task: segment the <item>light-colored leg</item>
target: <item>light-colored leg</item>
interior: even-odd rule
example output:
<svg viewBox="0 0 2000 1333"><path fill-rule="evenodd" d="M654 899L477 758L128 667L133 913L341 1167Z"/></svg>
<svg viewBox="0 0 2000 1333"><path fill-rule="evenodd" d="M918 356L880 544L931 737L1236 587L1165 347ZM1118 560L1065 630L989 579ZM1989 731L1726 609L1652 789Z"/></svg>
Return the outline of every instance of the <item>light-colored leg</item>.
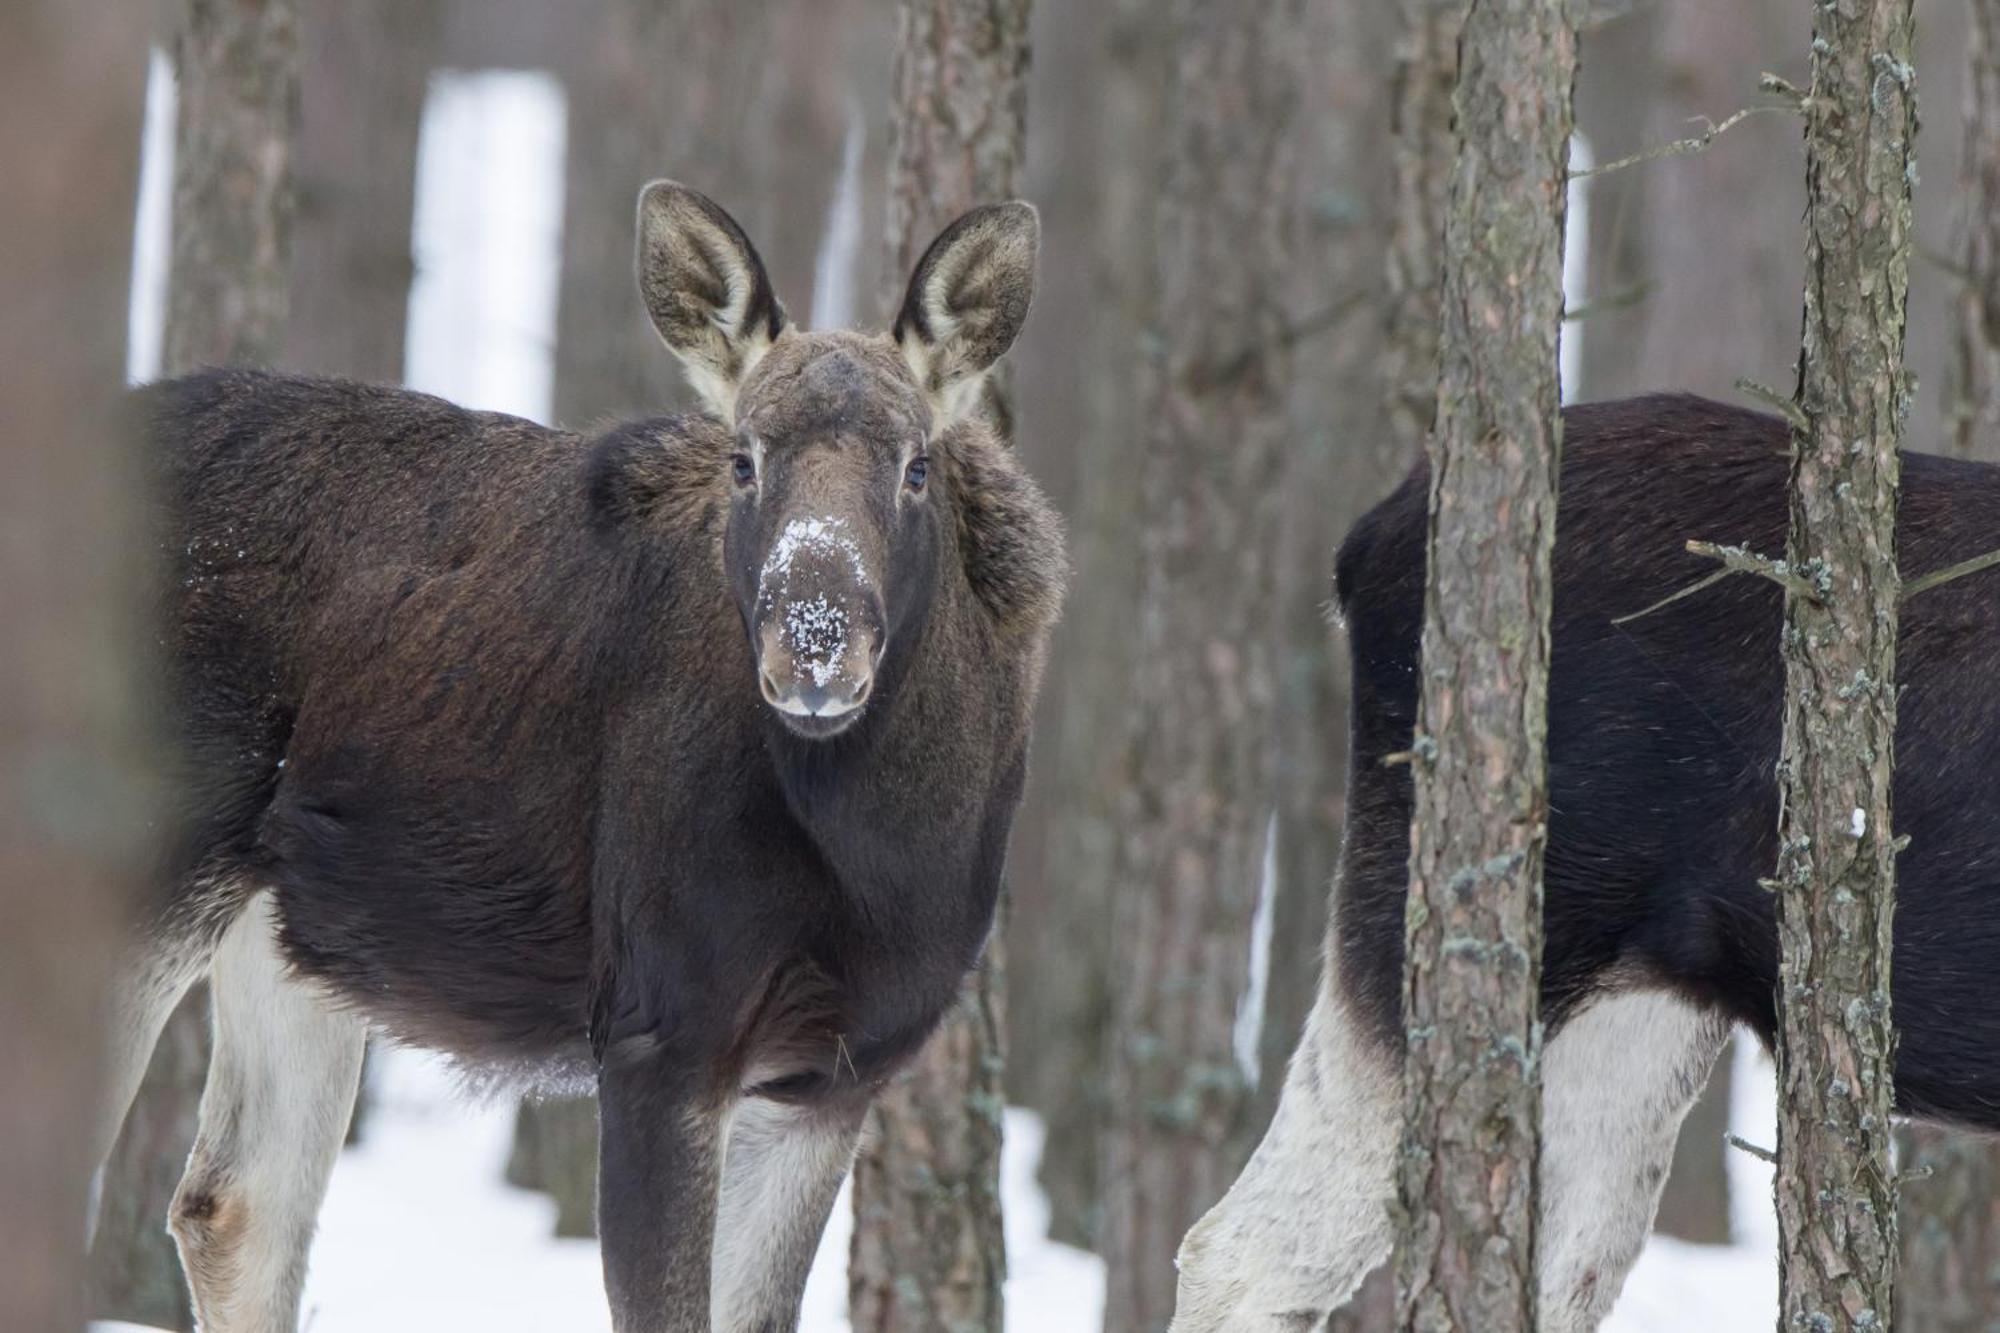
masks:
<svg viewBox="0 0 2000 1333"><path fill-rule="evenodd" d="M1592 1001L1550 1040L1543 1058L1543 1138L1539 1248L1541 1325L1545 1333L1587 1333L1607 1317L1649 1233L1682 1121L1706 1081L1729 1032L1728 1021L1662 990L1615 992Z"/></svg>
<svg viewBox="0 0 2000 1333"><path fill-rule="evenodd" d="M801 1107L758 1098L745 1098L733 1113L724 1164L715 1241L711 1298L713 1327L720 1333L780 1333L795 1328L805 1284L834 1200L853 1161L865 1105L837 1108Z"/></svg>
<svg viewBox="0 0 2000 1333"><path fill-rule="evenodd" d="M241 882L223 877L202 880L172 918L150 924L127 945L113 980L108 1013L107 1054L101 1097L93 1112L91 1159L101 1176L93 1185L88 1231L94 1236L102 1168L111 1154L165 1024L193 984L208 972L220 938L244 898Z"/></svg>
<svg viewBox="0 0 2000 1333"><path fill-rule="evenodd" d="M229 930L213 965L214 1051L202 1101L198 1137L172 1207L172 1224L202 1333L275 1333L296 1328L307 1255L325 1185L343 1140L358 1082L365 1037L363 1021L333 1007L308 985L289 978L277 947L275 910L269 894L259 894Z"/></svg>
<svg viewBox="0 0 2000 1333"><path fill-rule="evenodd" d="M1393 1159L1399 1132L1400 1074L1394 1049L1385 1050L1359 1030L1328 968L1268 1133L1230 1191L1190 1231L1179 1252L1179 1291L1173 1333L1239 1333L1316 1328L1389 1252L1392 1238L1388 1204L1393 1192Z"/></svg>

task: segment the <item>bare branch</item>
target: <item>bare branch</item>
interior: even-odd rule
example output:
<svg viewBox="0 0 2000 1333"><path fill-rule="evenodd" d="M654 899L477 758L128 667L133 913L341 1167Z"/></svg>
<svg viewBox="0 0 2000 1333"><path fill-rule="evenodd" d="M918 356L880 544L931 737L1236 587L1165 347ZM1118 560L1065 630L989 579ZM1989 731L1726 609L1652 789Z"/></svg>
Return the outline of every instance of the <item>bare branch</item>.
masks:
<svg viewBox="0 0 2000 1333"><path fill-rule="evenodd" d="M1797 113L1797 105L1761 105L1742 108L1719 123L1702 116L1694 118L1705 126L1700 133L1584 170L1570 173L1571 179L1579 179L1602 175L1666 157L1692 155L1706 150L1719 136L1752 116L1776 112Z"/></svg>
<svg viewBox="0 0 2000 1333"><path fill-rule="evenodd" d="M1653 279L1646 279L1624 288L1585 302L1573 309L1565 310L1563 317L1565 322L1577 322L1609 312L1634 306L1649 298L1658 285Z"/></svg>
<svg viewBox="0 0 2000 1333"><path fill-rule="evenodd" d="M1909 580L1903 584L1901 596L1904 600L1967 575L2000 565L2000 550L1994 550L1947 567Z"/></svg>
<svg viewBox="0 0 2000 1333"><path fill-rule="evenodd" d="M1733 1147L1765 1162L1775 1165L1779 1159L1774 1151L1752 1143L1733 1133L1726 1133L1723 1140L1728 1146Z"/></svg>
<svg viewBox="0 0 2000 1333"><path fill-rule="evenodd" d="M1811 423L1792 396L1782 394L1755 381L1740 377L1735 382L1735 387L1740 391L1756 399L1783 417L1794 430L1802 432L1809 430Z"/></svg>

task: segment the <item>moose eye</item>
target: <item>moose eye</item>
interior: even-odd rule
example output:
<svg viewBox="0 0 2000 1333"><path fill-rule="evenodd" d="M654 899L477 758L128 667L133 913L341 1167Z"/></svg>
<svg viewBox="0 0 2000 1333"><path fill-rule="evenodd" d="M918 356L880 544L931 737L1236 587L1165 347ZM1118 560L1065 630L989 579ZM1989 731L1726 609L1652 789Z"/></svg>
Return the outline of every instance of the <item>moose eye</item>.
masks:
<svg viewBox="0 0 2000 1333"><path fill-rule="evenodd" d="M904 482L912 491L921 492L926 484L930 464L928 459L921 456L912 460L906 467Z"/></svg>
<svg viewBox="0 0 2000 1333"><path fill-rule="evenodd" d="M734 480L740 486L748 486L756 480L756 469L753 460L746 454L738 453L733 456L732 467Z"/></svg>

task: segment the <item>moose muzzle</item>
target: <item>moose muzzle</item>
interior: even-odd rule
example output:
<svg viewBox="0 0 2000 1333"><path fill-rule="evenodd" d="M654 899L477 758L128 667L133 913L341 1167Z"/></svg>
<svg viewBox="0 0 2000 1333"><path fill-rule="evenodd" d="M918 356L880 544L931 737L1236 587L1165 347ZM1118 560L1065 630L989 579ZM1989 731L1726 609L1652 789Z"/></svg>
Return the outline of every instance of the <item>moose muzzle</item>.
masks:
<svg viewBox="0 0 2000 1333"><path fill-rule="evenodd" d="M869 698L883 642L881 605L858 547L839 518L795 520L787 525L767 559L760 580L755 632L761 694L798 733L826 737L846 727Z"/></svg>

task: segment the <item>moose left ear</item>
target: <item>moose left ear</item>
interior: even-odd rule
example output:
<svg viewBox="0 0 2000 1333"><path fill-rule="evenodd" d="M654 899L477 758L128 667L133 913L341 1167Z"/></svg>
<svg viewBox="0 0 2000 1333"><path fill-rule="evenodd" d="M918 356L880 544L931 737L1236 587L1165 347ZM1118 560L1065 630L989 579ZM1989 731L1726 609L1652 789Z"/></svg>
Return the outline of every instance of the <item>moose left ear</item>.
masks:
<svg viewBox="0 0 2000 1333"><path fill-rule="evenodd" d="M758 254L734 219L706 196L670 180L649 183L640 194L638 213L637 278L647 311L658 334L681 362L695 391L724 422L733 424L736 394L745 378L785 328L786 319Z"/></svg>
<svg viewBox="0 0 2000 1333"><path fill-rule="evenodd" d="M919 260L892 332L918 382L931 401L937 430L942 430L973 410L984 375L1011 346L1026 318L1032 296L1039 241L1039 220L1035 209L1022 201L973 208L944 230Z"/></svg>

